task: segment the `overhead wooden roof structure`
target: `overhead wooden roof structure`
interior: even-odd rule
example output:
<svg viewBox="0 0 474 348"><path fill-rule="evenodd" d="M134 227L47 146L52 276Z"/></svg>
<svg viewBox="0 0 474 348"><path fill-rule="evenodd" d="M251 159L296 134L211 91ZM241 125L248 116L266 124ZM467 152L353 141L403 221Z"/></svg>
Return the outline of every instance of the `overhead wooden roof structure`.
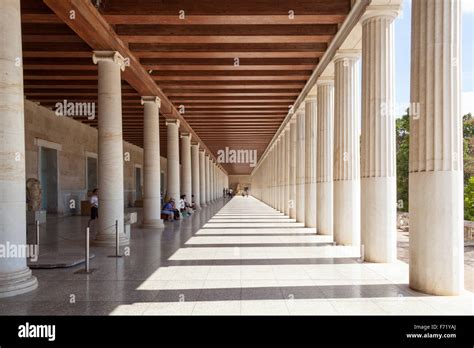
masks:
<svg viewBox="0 0 474 348"><path fill-rule="evenodd" d="M97 101L97 66L92 64L92 50L117 50L131 62L122 75L123 121L123 139L139 146L143 146L143 110L139 100L142 95L157 95L162 99L161 118L161 152L166 157L166 135L165 118L177 118L181 120L182 128L192 133L215 157L219 149L256 149L258 156L262 154L287 115L289 108L296 100L351 9L351 0L243 0L237 1L180 0L22 0L23 59L25 96L50 108L64 99L72 101ZM253 168L242 164L224 164L223 168L230 174L249 174ZM98 120L80 119L96 128Z"/></svg>

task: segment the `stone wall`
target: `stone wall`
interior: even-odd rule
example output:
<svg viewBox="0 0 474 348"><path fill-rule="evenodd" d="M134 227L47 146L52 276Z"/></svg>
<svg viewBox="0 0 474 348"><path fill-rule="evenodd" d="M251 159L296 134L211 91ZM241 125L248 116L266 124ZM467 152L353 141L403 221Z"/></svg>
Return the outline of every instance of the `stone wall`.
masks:
<svg viewBox="0 0 474 348"><path fill-rule="evenodd" d="M96 129L64 116L58 116L51 110L25 99L25 124L26 178L39 178L39 150L40 146L58 149L58 213L67 215L80 212L80 200L84 200L87 196L86 177L86 164L87 156L97 156L97 133ZM125 141L123 147L124 154L128 153L128 161L124 161L124 202L126 207L132 206L135 200L135 167L141 167L143 176L143 149ZM71 198L78 202L78 207L75 211L68 208ZM166 158L161 158L162 172L166 173Z"/></svg>
<svg viewBox="0 0 474 348"><path fill-rule="evenodd" d="M251 176L249 175L229 175L229 188L232 188L233 190L237 190L239 186L242 189L247 186L251 192Z"/></svg>

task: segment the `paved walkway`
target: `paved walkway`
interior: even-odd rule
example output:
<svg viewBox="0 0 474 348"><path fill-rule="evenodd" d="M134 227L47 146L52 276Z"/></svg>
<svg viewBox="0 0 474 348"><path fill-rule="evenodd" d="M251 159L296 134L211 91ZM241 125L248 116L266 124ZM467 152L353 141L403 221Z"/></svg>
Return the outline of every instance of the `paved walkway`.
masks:
<svg viewBox="0 0 474 348"><path fill-rule="evenodd" d="M33 270L40 283L39 289L32 293L0 301L0 314L117 315L129 314L140 315L210 315L215 314L238 315L262 315L414 314L473 314L472 293L457 297L438 297L421 294L408 288L408 265L402 261L392 264L360 263L358 249L333 245L331 237L314 234L316 230L307 228L251 197L236 197L226 204L221 200L179 222L167 222L165 231L133 227L129 256L119 259L107 258L114 248L94 248L97 257L90 263L98 270L91 275L78 275L73 273L80 267L50 270ZM75 217L49 222L42 249L48 252L81 246L82 230L87 222L87 218Z"/></svg>

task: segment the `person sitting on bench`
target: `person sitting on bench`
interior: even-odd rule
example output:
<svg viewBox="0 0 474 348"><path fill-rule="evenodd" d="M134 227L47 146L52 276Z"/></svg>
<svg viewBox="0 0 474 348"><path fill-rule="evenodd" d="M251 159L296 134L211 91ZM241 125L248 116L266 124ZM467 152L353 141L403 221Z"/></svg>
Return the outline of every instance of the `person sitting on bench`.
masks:
<svg viewBox="0 0 474 348"><path fill-rule="evenodd" d="M173 221L175 220L174 215L175 217L175 213L173 209L173 206L170 200L163 206L163 210L160 213L167 216L167 221Z"/></svg>

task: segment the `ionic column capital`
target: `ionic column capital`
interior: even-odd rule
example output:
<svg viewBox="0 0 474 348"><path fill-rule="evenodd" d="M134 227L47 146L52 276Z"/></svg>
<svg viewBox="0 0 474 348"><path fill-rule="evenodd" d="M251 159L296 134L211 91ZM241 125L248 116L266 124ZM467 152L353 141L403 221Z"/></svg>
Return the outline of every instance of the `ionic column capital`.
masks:
<svg viewBox="0 0 474 348"><path fill-rule="evenodd" d="M315 94L309 94L311 95L307 95L307 97L305 99L305 103L308 102L316 102L317 100L317 95Z"/></svg>
<svg viewBox="0 0 474 348"><path fill-rule="evenodd" d="M362 16L360 22L364 25L367 21L383 17L390 19L392 21L400 15L401 11L401 4L392 4L388 5L369 5L366 9L365 13Z"/></svg>
<svg viewBox="0 0 474 348"><path fill-rule="evenodd" d="M350 60L355 61L359 59L361 55L361 50L359 49L339 49L341 50L337 50L333 60L334 62L335 63L342 60L342 61L346 61Z"/></svg>
<svg viewBox="0 0 474 348"><path fill-rule="evenodd" d="M141 99L141 104L143 105L146 103L152 103L157 104L158 108L162 107L161 106L161 101L159 97L155 96L142 96Z"/></svg>
<svg viewBox="0 0 474 348"><path fill-rule="evenodd" d="M325 77L321 77L317 80L316 84L319 86L325 85L329 85L333 86L334 84L334 76L329 76Z"/></svg>
<svg viewBox="0 0 474 348"><path fill-rule="evenodd" d="M180 121L177 119L167 119L166 118L165 123L167 127L170 124L176 124L178 128L180 125Z"/></svg>
<svg viewBox="0 0 474 348"><path fill-rule="evenodd" d="M192 138L192 135L191 134L187 132L184 132L180 134L180 138L185 138L189 137L190 140Z"/></svg>
<svg viewBox="0 0 474 348"><path fill-rule="evenodd" d="M191 141L191 146L197 146L199 150L199 142L195 141Z"/></svg>
<svg viewBox="0 0 474 348"><path fill-rule="evenodd" d="M119 65L122 72L123 71L125 70L125 60L124 58L119 52L115 51L93 51L93 57L92 55L93 63L97 64L101 61L106 61L113 62Z"/></svg>
<svg viewBox="0 0 474 348"><path fill-rule="evenodd" d="M200 148L199 151L201 154L202 152L204 156L205 152L205 149Z"/></svg>

